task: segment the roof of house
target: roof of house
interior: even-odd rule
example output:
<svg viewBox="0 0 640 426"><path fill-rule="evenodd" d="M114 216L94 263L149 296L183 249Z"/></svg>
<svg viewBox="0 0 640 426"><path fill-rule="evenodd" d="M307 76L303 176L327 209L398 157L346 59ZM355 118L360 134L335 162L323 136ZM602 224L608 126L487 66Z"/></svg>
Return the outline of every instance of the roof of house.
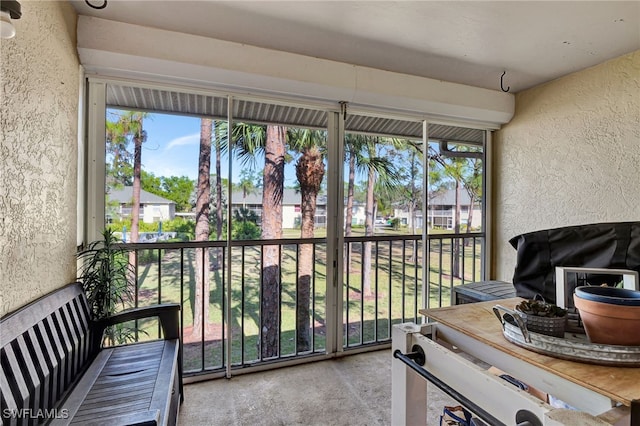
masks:
<svg viewBox="0 0 640 426"><path fill-rule="evenodd" d="M432 198L430 197L428 201L430 205L455 205L455 189L451 189L438 193ZM461 205L468 205L470 202L470 198L468 192L463 188L461 188L460 193L460 201ZM476 204L478 201L476 199Z"/></svg>
<svg viewBox="0 0 640 426"><path fill-rule="evenodd" d="M132 198L133 190L132 186L126 186L119 189L111 189L108 195L110 200L116 201L122 204L127 204L132 202ZM140 196L140 204L175 204L175 202L151 193L141 189Z"/></svg>
<svg viewBox="0 0 640 426"><path fill-rule="evenodd" d="M242 191L234 191L232 197L232 201L234 205L243 204L259 205L262 204L262 189L258 188L253 192L248 194L244 198ZM301 205L301 194L298 189L289 188L285 188L283 192L283 205ZM319 195L317 201L317 205L326 205L327 201L327 197L324 195Z"/></svg>

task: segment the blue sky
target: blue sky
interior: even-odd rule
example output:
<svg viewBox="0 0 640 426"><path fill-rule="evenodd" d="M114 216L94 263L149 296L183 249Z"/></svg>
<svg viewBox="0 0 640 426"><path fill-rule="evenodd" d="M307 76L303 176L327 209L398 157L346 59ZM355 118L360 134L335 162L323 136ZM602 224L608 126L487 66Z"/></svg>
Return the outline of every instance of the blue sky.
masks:
<svg viewBox="0 0 640 426"><path fill-rule="evenodd" d="M150 114L143 124L147 132L147 141L143 146L142 157L143 169L157 176L187 176L194 180L197 175L199 142L200 120L197 118L182 116L159 114Z"/></svg>
<svg viewBox="0 0 640 426"><path fill-rule="evenodd" d="M142 159L142 164L145 171L153 173L156 177L186 176L193 180L197 179L200 129L200 119L195 117L154 113L149 115L144 123L144 127L147 132L147 141L143 144ZM285 169L285 185L292 186L296 182L294 166L291 162ZM242 166L240 162L234 160L233 169L233 181L238 182ZM228 177L228 159L225 154L222 159L222 177ZM215 159L212 157L211 173L215 173ZM259 163L256 167L262 167Z"/></svg>
<svg viewBox="0 0 640 426"><path fill-rule="evenodd" d="M147 133L147 141L143 144L142 157L142 166L144 171L152 173L157 177L186 176L194 181L197 179L200 130L200 118L190 116L154 113L149 113L144 122L144 128ZM295 160L285 165L285 186L289 187L296 186L297 180L295 173ZM237 184L240 180L240 174L243 168L242 163L234 159L232 181ZM221 173L224 179L228 177L228 158L223 154ZM107 110L107 120L115 122L118 110ZM256 172L261 176L264 161L258 158L256 162ZM211 173L215 173L215 154L212 153ZM358 172L357 180L366 179L366 173ZM345 176L349 172L345 170Z"/></svg>

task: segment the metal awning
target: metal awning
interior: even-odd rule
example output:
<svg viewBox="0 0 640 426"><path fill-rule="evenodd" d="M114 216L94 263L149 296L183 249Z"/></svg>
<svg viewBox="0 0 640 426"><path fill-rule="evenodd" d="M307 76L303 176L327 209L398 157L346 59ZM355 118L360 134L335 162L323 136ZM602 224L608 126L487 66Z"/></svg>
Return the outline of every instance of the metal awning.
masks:
<svg viewBox="0 0 640 426"><path fill-rule="evenodd" d="M173 113L209 117L223 120L227 118L228 101L226 97L149 88L114 84L107 84L106 101L108 107L142 110L152 112ZM232 116L236 121L322 129L327 127L327 111L303 107L239 99L233 102ZM392 137L415 139L422 139L422 122L375 116L348 114L345 123L345 131ZM463 142L483 143L485 130L429 123L429 139Z"/></svg>

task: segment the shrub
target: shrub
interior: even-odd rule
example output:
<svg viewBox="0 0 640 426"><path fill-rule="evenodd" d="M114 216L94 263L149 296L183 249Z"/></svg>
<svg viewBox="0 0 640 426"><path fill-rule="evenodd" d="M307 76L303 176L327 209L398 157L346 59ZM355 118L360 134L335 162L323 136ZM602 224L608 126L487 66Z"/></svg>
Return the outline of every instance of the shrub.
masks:
<svg viewBox="0 0 640 426"><path fill-rule="evenodd" d="M242 221L238 222L234 222L232 226L232 239L237 240L249 240L260 239L261 235L261 230L259 226L252 222L246 221Z"/></svg>

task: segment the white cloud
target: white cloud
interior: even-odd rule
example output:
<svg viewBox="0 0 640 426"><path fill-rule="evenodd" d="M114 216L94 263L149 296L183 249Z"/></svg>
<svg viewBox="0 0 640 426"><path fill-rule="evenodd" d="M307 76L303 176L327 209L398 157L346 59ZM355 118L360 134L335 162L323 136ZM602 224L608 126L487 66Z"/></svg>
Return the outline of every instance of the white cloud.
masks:
<svg viewBox="0 0 640 426"><path fill-rule="evenodd" d="M161 156L146 157L146 161L143 157L143 169L154 174L154 175L158 177L162 176L166 177L173 176L186 176L193 180L197 175L197 159L185 163L183 159L170 156Z"/></svg>
<svg viewBox="0 0 640 426"><path fill-rule="evenodd" d="M193 134L179 137L172 140L166 145L165 151L172 149L173 147L191 145L195 145L199 144L200 140L200 133L195 133Z"/></svg>

